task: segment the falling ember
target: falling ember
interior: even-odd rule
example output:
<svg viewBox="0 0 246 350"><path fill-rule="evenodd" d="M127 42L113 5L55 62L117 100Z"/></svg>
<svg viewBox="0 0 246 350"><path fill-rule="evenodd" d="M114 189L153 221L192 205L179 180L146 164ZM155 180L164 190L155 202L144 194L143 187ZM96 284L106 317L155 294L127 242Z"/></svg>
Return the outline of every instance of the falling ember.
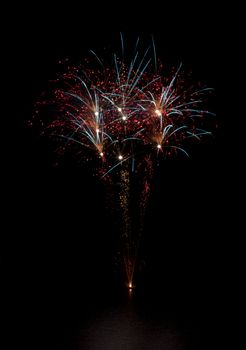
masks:
<svg viewBox="0 0 246 350"><path fill-rule="evenodd" d="M94 162L92 167L100 178L110 185L120 183L120 189L117 193L118 199L117 203L121 210L122 230L121 234L122 246L122 258L129 290L133 288L132 282L137 258L141 227L143 223L139 223L138 230L131 230L130 193L130 179L137 178L140 192L139 221L143 220L146 205L151 187L150 182L156 165L162 160L178 153L189 156L184 147L188 139L201 140L202 136L212 134L203 128L203 121L216 114L209 112L205 104L205 97L212 89L188 82L181 70L182 64L169 71L156 57L156 51L153 43L153 57L149 55L149 48L140 58L137 40L135 48L135 54L128 59L122 40L122 58L113 53L113 63L109 64L92 52L96 62L90 64L88 59L80 66L75 67L69 66L66 71L56 79L54 88L48 100L45 96L36 104L34 118L47 111L47 106L51 106L46 125L49 133L63 144L57 150L62 152L71 146L79 155L79 159ZM120 181L114 181L113 177L118 175ZM99 161L99 155L103 160Z"/></svg>

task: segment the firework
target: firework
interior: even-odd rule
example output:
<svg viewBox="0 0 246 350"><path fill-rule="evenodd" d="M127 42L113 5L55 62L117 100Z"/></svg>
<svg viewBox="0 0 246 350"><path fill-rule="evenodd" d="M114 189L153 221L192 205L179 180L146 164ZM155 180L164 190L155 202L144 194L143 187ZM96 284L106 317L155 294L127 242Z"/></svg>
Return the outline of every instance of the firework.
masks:
<svg viewBox="0 0 246 350"><path fill-rule="evenodd" d="M204 108L204 97L211 89L204 87L195 88L191 83L187 85L181 64L174 69L169 70L157 59L154 41L140 58L138 44L138 39L131 60L127 61L122 37L121 35L122 51L122 58L113 53L110 65L97 56L95 52L91 51L94 62L87 60L82 65L75 67L69 67L54 83L51 101L39 101L37 105L39 112L45 104L52 105L52 119L46 124L52 135L64 140L65 148L75 145L80 158L93 161L98 175L106 181L119 172L120 189L119 194L119 204L121 211L123 226L121 235L123 243L123 258L125 266L128 284L132 288L133 279L141 227L137 235L133 236L130 221L129 205L130 195L130 173L134 174L142 180L143 187L141 192L140 209L140 217L142 222L150 188L150 181L153 171L153 165L165 158L180 153L189 156L183 145L186 139L192 138L198 140L204 135L211 134L202 127L204 117L214 115Z"/></svg>

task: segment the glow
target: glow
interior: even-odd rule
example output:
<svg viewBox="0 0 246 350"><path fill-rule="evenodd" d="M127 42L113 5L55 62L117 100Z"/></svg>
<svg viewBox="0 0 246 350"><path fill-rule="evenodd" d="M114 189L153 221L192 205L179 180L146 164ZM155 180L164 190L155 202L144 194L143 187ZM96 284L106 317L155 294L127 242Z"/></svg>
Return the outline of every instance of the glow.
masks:
<svg viewBox="0 0 246 350"><path fill-rule="evenodd" d="M161 111L157 109L156 108L155 113L159 116L161 116Z"/></svg>
<svg viewBox="0 0 246 350"><path fill-rule="evenodd" d="M129 285L129 289L132 289L132 283L130 281Z"/></svg>
<svg viewBox="0 0 246 350"><path fill-rule="evenodd" d="M121 112L122 112L122 108L118 107L118 111Z"/></svg>
<svg viewBox="0 0 246 350"><path fill-rule="evenodd" d="M127 119L126 116L123 116L122 119L125 120Z"/></svg>
<svg viewBox="0 0 246 350"><path fill-rule="evenodd" d="M98 134L100 130L97 128L96 131Z"/></svg>
<svg viewBox="0 0 246 350"><path fill-rule="evenodd" d="M123 158L122 154L121 156L120 154L118 157L119 160L122 160Z"/></svg>
<svg viewBox="0 0 246 350"><path fill-rule="evenodd" d="M160 149L161 147L160 143L159 145L158 143L157 148Z"/></svg>
<svg viewBox="0 0 246 350"><path fill-rule="evenodd" d="M99 116L99 112L97 110L95 113L95 116Z"/></svg>
<svg viewBox="0 0 246 350"><path fill-rule="evenodd" d="M104 153L102 152L100 152L100 156L103 157Z"/></svg>

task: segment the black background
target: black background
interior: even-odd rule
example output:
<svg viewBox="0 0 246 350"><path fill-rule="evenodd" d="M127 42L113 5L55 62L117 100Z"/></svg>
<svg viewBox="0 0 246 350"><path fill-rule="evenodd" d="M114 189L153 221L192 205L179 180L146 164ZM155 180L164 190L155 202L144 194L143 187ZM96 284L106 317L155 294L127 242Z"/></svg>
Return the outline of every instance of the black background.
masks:
<svg viewBox="0 0 246 350"><path fill-rule="evenodd" d="M9 94L10 98L8 116L7 155L6 159L7 195L5 199L6 221L2 259L3 274L6 282L6 294L12 298L9 304L21 306L21 310L29 315L29 321L45 314L49 319L47 323L58 322L61 303L65 314L71 316L78 299L85 299L90 295L100 299L100 288L116 287L122 283L112 263L115 250L115 228L112 222L110 211L106 209L105 191L101 183L82 165L68 159L58 168L52 167L55 157L52 147L41 140L35 130L30 130L27 125L32 113L33 103L50 78L55 76L58 60L69 56L76 62L91 49L104 46L114 49L120 45L119 32L133 42L138 35L147 41L150 34L154 34L158 55L162 60L176 64L182 61L187 69L192 69L196 78L215 88L212 109L216 112L218 128L214 132L214 137L202 144L195 144L191 147L189 160L169 161L163 163L153 182L153 189L146 218L146 226L143 239L142 256L145 266L139 283L144 290L153 285L158 295L168 297L171 304L181 308L198 309L204 317L212 310L216 310L220 297L218 288L223 271L221 261L227 199L223 182L226 171L226 159L230 151L225 156L226 112L220 103L219 95L224 82L220 77L224 68L221 64L225 53L225 29L221 19L223 11L219 15L213 4L208 2L198 5L178 4L168 5L154 2L143 4L119 2L112 4L52 4L20 5L10 17L9 28L12 24L15 29L9 44L11 71Z"/></svg>

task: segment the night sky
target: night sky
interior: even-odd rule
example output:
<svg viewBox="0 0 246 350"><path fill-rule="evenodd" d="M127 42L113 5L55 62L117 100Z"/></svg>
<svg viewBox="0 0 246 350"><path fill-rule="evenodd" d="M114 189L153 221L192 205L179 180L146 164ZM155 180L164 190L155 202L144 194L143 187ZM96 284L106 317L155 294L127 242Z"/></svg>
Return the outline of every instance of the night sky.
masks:
<svg viewBox="0 0 246 350"><path fill-rule="evenodd" d="M223 55L223 39L219 40L218 16L212 4L207 2L196 8L190 6L181 8L176 4L168 7L154 3L132 6L123 2L118 2L113 5L58 5L23 5L20 10L23 15L13 20L16 26L15 38L10 47L13 71L9 121L11 129L7 161L8 195L6 199L6 242L2 257L3 273L10 286L10 295L22 308L24 303L31 315L32 307L49 312L51 319L61 304L69 311L76 299L94 295L103 287L120 287L121 279L113 264L115 251L115 225L112 221L112 214L106 201L105 188L85 165L65 156L58 168L53 166L56 158L52 144L40 138L37 131L30 129L27 125L32 113L33 104L38 95L47 85L47 81L55 76L58 60L69 57L76 63L91 49L106 47L111 51L120 46L119 31L123 33L125 39L134 42L138 35L148 42L150 33L154 35L158 55L162 61L176 65L182 60L184 67L192 70L195 78L216 89L211 101L211 109L217 114L216 121L218 128L213 130L214 137L205 139L202 143L193 142L189 149L190 159L167 160L162 163L153 181L153 188L147 212L141 257L144 266L139 277L139 285L148 291L148 286L153 285L158 295L162 293L170 298L170 302L184 308L188 305L195 310L198 306L203 314L216 307L216 287L220 273L219 267L220 245L223 236L224 224L225 193L222 181L226 169L225 142L225 111L218 106L219 74L218 63Z"/></svg>

